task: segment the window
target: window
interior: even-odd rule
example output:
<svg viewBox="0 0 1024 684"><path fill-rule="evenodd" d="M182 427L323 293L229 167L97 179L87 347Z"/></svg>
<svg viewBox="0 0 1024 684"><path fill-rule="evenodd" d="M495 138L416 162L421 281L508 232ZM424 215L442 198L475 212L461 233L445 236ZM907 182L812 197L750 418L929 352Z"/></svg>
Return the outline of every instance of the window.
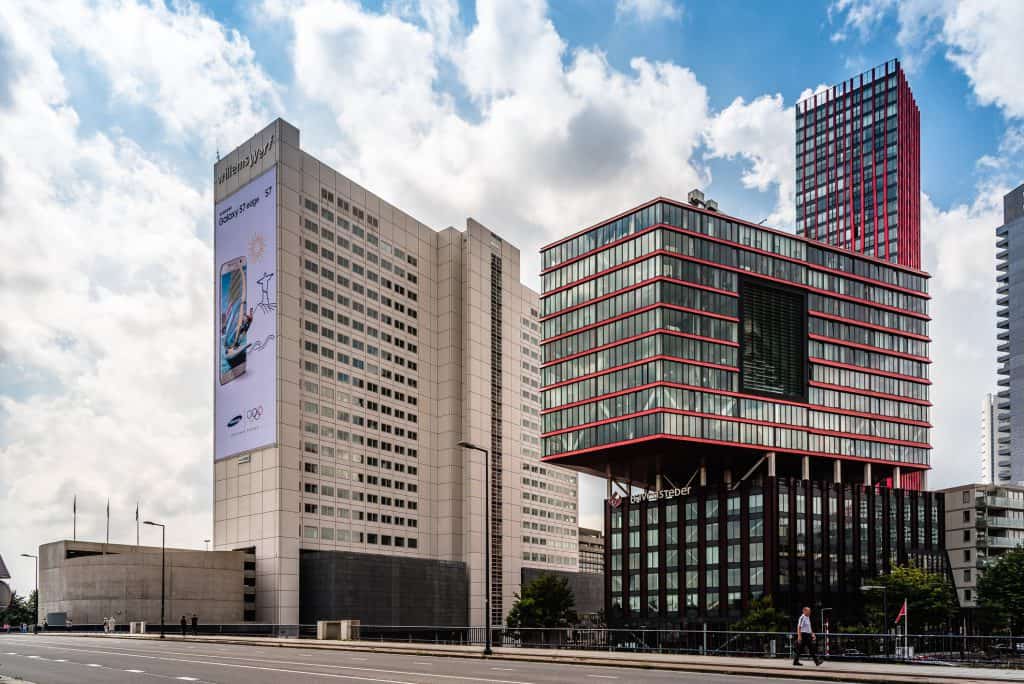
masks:
<svg viewBox="0 0 1024 684"><path fill-rule="evenodd" d="M971 568L967 568L963 570L963 578L965 582L970 582L971 580Z"/></svg>
<svg viewBox="0 0 1024 684"><path fill-rule="evenodd" d="M963 530L963 541L968 543L971 539L971 534L970 530Z"/></svg>
<svg viewBox="0 0 1024 684"><path fill-rule="evenodd" d="M757 394L795 399L803 399L806 393L807 340L806 333L806 303L804 294L748 278L740 280L739 299L741 325L740 338L740 379L741 391Z"/></svg>
<svg viewBox="0 0 1024 684"><path fill-rule="evenodd" d="M970 520L970 510L964 510L963 513L963 521L965 522L969 522Z"/></svg>
<svg viewBox="0 0 1024 684"><path fill-rule="evenodd" d="M964 549L963 552L963 560L966 562L970 562L971 558L971 550L969 549Z"/></svg>

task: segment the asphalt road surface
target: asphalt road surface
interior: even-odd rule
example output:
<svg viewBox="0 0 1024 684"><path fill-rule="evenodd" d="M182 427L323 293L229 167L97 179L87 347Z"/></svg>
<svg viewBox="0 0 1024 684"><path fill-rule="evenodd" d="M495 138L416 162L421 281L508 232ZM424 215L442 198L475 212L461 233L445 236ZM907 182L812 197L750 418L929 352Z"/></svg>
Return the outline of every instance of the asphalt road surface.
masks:
<svg viewBox="0 0 1024 684"><path fill-rule="evenodd" d="M435 657L359 652L322 651L268 646L225 645L213 643L166 642L96 637L69 637L21 634L0 636L0 675L40 684L91 684L196 682L226 684L297 684L331 682L365 682L381 684L621 684L687 682L735 684L764 684L786 680L738 676L548 663Z"/></svg>

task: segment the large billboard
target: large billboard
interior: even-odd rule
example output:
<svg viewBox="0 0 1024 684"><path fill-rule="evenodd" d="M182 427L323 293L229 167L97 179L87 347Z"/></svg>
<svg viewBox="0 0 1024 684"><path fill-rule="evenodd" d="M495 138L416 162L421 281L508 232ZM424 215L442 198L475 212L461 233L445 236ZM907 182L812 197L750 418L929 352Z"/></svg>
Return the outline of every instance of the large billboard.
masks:
<svg viewBox="0 0 1024 684"><path fill-rule="evenodd" d="M274 444L276 440L276 287L275 270L276 248L276 166L216 205L214 230L216 293L216 355L214 385L215 420L215 460Z"/></svg>

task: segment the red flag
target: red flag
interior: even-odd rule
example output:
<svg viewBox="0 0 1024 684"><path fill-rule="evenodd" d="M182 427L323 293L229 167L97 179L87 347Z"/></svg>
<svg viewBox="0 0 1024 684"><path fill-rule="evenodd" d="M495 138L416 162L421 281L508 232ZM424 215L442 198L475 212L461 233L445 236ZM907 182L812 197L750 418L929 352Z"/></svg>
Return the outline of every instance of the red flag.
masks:
<svg viewBox="0 0 1024 684"><path fill-rule="evenodd" d="M905 599L899 612L895 620L895 624L899 623L901 619L905 617L907 613L907 600Z"/></svg>

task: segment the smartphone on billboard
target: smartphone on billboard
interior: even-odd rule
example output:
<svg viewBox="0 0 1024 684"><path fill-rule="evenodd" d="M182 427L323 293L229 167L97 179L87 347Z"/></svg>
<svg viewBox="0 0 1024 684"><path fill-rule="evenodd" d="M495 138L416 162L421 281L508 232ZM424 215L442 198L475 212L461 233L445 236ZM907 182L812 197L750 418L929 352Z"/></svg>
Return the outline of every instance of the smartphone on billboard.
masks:
<svg viewBox="0 0 1024 684"><path fill-rule="evenodd" d="M246 275L246 258L241 256L223 263L220 270L220 384L224 385L244 374L246 369L247 332L252 322L252 313L247 308Z"/></svg>

